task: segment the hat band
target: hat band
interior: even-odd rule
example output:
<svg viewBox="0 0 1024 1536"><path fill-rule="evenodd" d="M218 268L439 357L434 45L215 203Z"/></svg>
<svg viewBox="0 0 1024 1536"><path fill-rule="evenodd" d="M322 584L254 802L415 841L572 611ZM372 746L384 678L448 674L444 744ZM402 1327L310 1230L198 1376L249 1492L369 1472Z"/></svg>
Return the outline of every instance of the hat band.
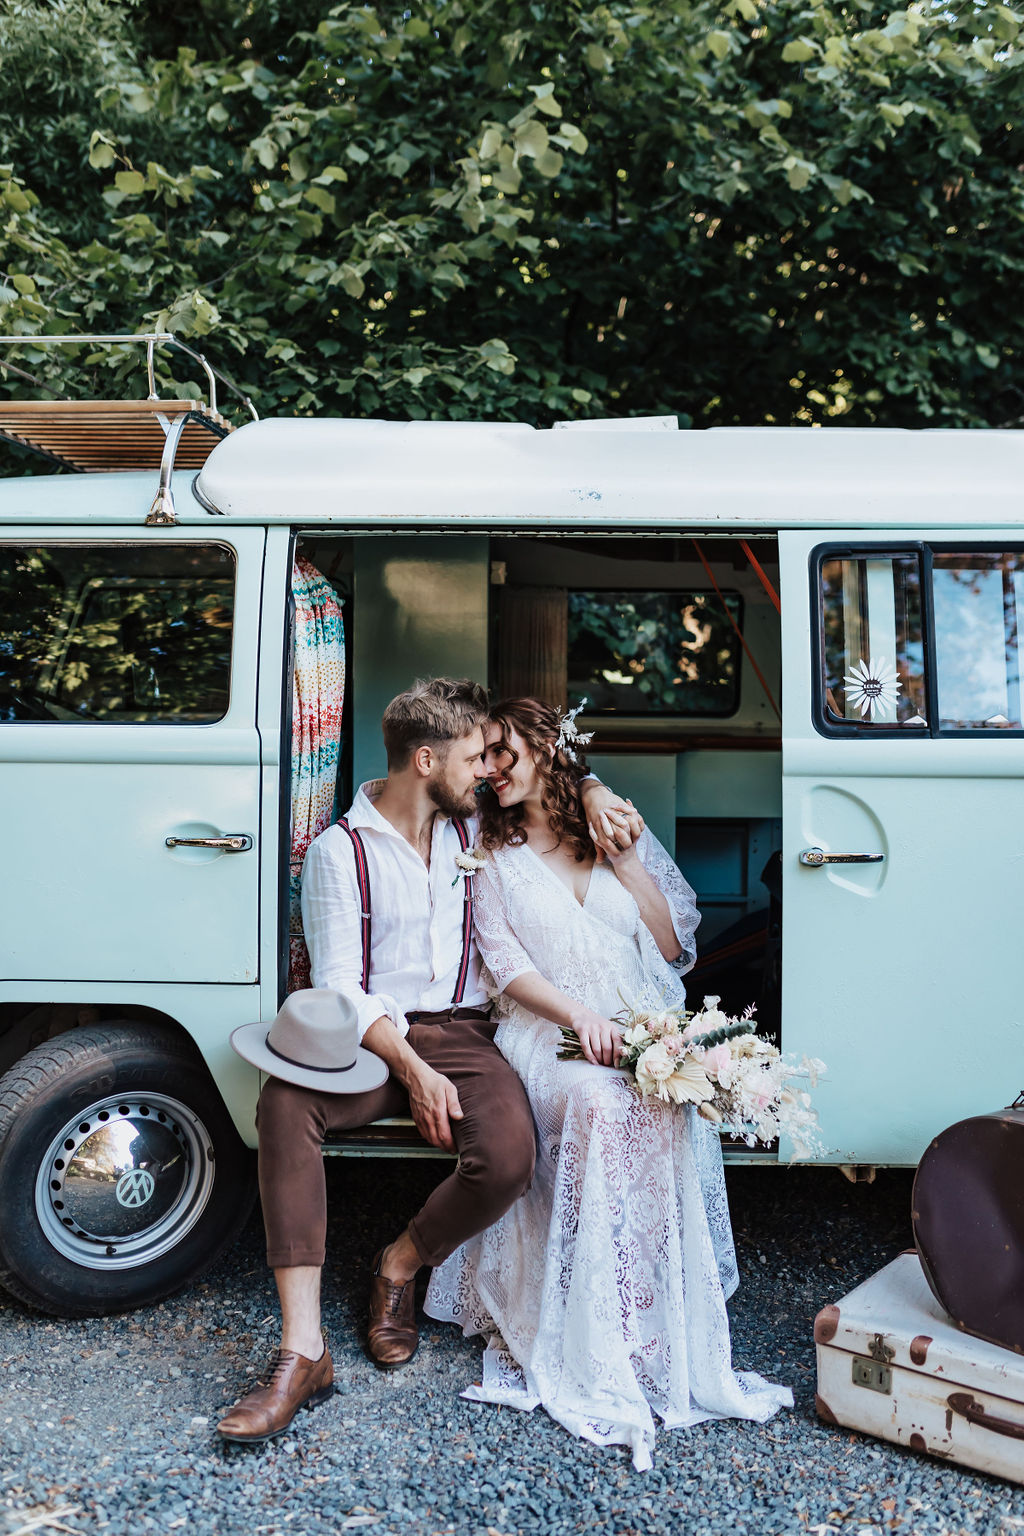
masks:
<svg viewBox="0 0 1024 1536"><path fill-rule="evenodd" d="M312 1066L305 1062L292 1058L277 1050L267 1037L266 1047L274 1056L286 1063L307 1071L329 1073L345 1072L352 1069L356 1064L355 1060L346 1066L330 1068L326 1067Z"/></svg>

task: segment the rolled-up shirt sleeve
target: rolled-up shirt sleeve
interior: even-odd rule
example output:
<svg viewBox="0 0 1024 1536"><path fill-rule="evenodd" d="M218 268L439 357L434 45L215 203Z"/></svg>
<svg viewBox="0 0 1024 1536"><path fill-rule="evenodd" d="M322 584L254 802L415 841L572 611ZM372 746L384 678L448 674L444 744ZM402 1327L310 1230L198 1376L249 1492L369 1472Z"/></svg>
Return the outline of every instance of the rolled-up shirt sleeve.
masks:
<svg viewBox="0 0 1024 1536"><path fill-rule="evenodd" d="M362 986L362 936L360 900L353 851L346 844L335 850L318 838L311 844L304 861L301 885L301 908L304 935L311 962L311 979L314 987L334 989L348 998L356 1009L360 1040L376 1020L387 1015L404 1036L409 1024L393 998L381 993L367 993Z"/></svg>

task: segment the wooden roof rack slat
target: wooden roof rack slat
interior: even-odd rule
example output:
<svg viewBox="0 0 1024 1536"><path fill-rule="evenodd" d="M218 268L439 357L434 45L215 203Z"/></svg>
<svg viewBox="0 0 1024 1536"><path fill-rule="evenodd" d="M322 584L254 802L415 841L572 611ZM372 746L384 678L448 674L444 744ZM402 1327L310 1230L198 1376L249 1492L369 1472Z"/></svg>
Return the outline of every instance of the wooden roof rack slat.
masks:
<svg viewBox="0 0 1024 1536"><path fill-rule="evenodd" d="M167 437L164 422L168 424L184 414L190 417L182 432L175 458L180 467L201 469L214 445L234 429L229 422L202 402L193 400L59 401L16 401L0 401L0 437L34 450L67 467L84 472L158 469Z"/></svg>
<svg viewBox="0 0 1024 1536"><path fill-rule="evenodd" d="M147 399L103 400L10 400L0 403L0 441L6 440L37 452L66 467L85 472L160 469L161 476L158 500L172 509L170 481L175 464L190 469L202 468L216 443L235 429L217 409L217 384L220 380L241 402L256 421L258 414L247 395L232 378L213 367L202 353L197 352L168 332L130 334L0 335L0 374L7 366L20 377L39 385L38 378L4 362L7 347L72 346L92 345L146 346ZM157 395L154 355L157 346L174 348L200 363L209 384L209 403L190 399L160 400Z"/></svg>

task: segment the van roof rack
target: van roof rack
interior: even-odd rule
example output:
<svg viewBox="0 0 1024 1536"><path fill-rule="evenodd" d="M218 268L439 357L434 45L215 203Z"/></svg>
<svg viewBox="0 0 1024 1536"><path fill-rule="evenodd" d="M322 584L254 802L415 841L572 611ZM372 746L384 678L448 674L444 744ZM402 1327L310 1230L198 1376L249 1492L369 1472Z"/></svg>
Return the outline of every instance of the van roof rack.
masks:
<svg viewBox="0 0 1024 1536"><path fill-rule="evenodd" d="M234 429L218 409L217 384L219 379L258 421L258 414L250 399L234 381L211 365L205 357L168 332L127 334L0 335L0 346L81 345L145 345L149 393L147 399L95 400L0 400L0 438L28 448L68 468L85 472L161 469L172 440L171 466L200 469L214 446ZM157 346L173 347L199 362L208 378L209 401L160 398L155 385L154 353ZM0 357L0 367L38 385L41 381Z"/></svg>

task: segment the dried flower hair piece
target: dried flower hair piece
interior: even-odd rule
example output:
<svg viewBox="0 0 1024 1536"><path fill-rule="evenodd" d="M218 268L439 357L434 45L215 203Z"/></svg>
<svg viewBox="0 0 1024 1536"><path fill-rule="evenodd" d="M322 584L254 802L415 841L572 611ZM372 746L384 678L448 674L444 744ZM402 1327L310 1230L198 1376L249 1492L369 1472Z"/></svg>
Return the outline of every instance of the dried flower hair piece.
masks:
<svg viewBox="0 0 1024 1536"><path fill-rule="evenodd" d="M558 717L559 731L555 746L557 751L562 751L574 763L578 762L577 748L582 749L592 741L595 732L581 733L574 722L589 701L585 695L574 708Z"/></svg>

